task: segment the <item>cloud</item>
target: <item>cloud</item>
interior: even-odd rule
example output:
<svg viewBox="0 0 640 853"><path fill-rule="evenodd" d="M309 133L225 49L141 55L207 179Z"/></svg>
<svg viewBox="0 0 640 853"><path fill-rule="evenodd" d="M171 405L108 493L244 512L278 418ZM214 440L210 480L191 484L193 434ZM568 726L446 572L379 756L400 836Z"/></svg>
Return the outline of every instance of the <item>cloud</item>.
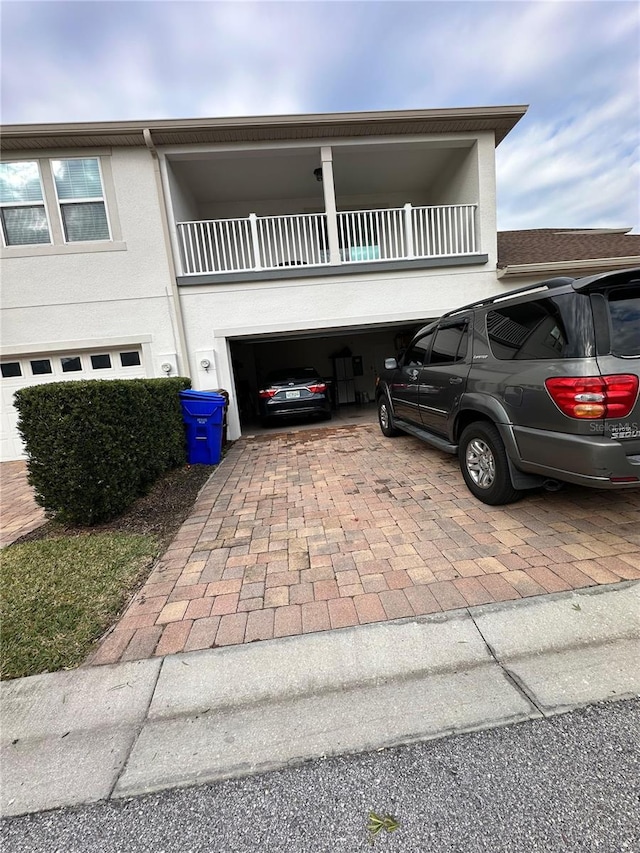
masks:
<svg viewBox="0 0 640 853"><path fill-rule="evenodd" d="M556 226L575 227L638 227L640 208L640 153L638 139L640 112L634 86L625 86L614 96L600 103L577 103L566 107L562 116L553 120L535 119L518 129L497 150L499 228L504 229Z"/></svg>
<svg viewBox="0 0 640 853"><path fill-rule="evenodd" d="M195 2L191 0L47 2L3 2L3 121L8 122L82 121L518 104L531 104L529 112L497 150L500 228L638 224L637 130L640 122L637 74L640 63L640 8L623 0L608 2L393 2Z"/></svg>

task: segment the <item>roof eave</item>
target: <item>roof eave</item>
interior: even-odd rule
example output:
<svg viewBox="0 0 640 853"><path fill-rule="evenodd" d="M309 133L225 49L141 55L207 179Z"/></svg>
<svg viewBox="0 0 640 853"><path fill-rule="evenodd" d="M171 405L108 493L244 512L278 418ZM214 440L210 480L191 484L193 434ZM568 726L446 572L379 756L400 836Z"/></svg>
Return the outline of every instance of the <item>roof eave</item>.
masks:
<svg viewBox="0 0 640 853"><path fill-rule="evenodd" d="M640 256L628 256L622 257L572 260L527 264L512 264L497 269L498 278L504 278L517 276L540 275L546 276L574 270L578 271L601 270L614 269L637 266L640 262Z"/></svg>
<svg viewBox="0 0 640 853"><path fill-rule="evenodd" d="M379 133L389 134L395 129L400 132L446 132L441 128L464 129L468 132L493 130L498 144L527 112L527 105L436 109L240 117L156 120L138 121L7 125L2 128L2 142L4 150L28 150L35 147L55 146L78 147L87 144L86 140L103 139L109 145L145 145L143 134L145 129L163 139L156 144L168 144L170 137L193 137L194 142L200 142L204 136L214 141L219 137L227 139L231 136L238 141L260 139L309 138L339 135L341 130L350 135L367 136Z"/></svg>

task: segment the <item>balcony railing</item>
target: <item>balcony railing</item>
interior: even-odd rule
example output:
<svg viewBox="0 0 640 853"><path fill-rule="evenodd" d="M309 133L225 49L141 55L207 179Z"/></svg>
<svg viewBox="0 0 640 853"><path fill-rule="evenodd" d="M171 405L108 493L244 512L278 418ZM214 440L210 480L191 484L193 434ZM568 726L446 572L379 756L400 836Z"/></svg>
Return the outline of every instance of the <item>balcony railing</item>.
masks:
<svg viewBox="0 0 640 853"><path fill-rule="evenodd" d="M183 275L195 275L268 270L296 266L326 266L330 264L329 240L326 214L308 214L262 217L251 214L248 218L177 223ZM476 205L460 205L417 207L406 205L401 208L344 212L337 213L339 257L333 261L339 264L436 258L477 253L475 213Z"/></svg>

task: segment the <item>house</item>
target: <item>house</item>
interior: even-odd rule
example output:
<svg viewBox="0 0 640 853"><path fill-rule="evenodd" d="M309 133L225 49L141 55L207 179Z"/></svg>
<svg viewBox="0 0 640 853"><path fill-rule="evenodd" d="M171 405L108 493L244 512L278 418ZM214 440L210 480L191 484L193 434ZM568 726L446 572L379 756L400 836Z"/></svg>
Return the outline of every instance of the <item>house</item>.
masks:
<svg viewBox="0 0 640 853"><path fill-rule="evenodd" d="M385 356L399 348L416 326L464 302L513 288L511 269L528 261L517 246L504 268L499 266L495 192L495 149L527 111L522 105L501 107L215 119L4 126L0 175L0 217L2 228L2 301L1 306L2 460L22 455L12 398L16 388L44 382L90 378L189 375L195 389L227 388L231 393L228 435L236 439L254 414L254 398L266 371L283 366L312 365L334 382L336 405L373 397L375 376Z"/></svg>

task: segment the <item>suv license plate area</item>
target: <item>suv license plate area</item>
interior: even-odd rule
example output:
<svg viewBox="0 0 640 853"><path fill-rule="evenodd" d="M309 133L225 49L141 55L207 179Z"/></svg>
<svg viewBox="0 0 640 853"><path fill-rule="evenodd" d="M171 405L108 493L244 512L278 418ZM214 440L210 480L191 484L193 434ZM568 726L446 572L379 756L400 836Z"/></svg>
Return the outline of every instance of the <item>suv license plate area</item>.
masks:
<svg viewBox="0 0 640 853"><path fill-rule="evenodd" d="M289 391L286 391L285 394L286 399L296 399L300 398L300 391L298 390L293 390Z"/></svg>

